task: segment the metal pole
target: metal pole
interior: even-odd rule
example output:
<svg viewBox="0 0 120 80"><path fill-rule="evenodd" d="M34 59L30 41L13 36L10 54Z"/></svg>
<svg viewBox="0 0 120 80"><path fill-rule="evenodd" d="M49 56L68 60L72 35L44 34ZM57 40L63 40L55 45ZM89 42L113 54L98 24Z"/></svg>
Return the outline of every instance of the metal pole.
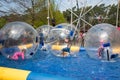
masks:
<svg viewBox="0 0 120 80"><path fill-rule="evenodd" d="M49 16L50 15L49 12L50 1L48 0L48 15L47 17L48 21L48 25L50 25L49 20L50 17Z"/></svg>
<svg viewBox="0 0 120 80"><path fill-rule="evenodd" d="M118 4L117 11L116 22L116 29L118 27L118 23L119 11L119 6L120 0L118 0Z"/></svg>
<svg viewBox="0 0 120 80"><path fill-rule="evenodd" d="M71 1L71 31L72 29L72 23L73 19L72 8L72 0Z"/></svg>

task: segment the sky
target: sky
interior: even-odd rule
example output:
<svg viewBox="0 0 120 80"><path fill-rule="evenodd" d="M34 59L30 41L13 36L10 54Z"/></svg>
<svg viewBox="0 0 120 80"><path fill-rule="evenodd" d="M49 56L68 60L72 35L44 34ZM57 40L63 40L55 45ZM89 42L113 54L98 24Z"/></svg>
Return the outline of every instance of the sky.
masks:
<svg viewBox="0 0 120 80"><path fill-rule="evenodd" d="M99 4L97 3L102 4L103 3L107 5L112 4L117 4L117 1L119 0L78 0L78 3L79 7L83 7L93 5L93 6ZM55 3L59 5L58 6L61 12L67 10L65 9L70 9L72 7L76 6L76 0L54 0L57 2ZM4 0L1 1L0 2L0 12L1 10L4 11L5 10L10 12L9 9L10 8L14 9L15 8L18 6L13 3L5 3ZM22 11L24 10L21 8L20 8L15 11L18 11L20 14L20 12L23 13ZM4 15L5 14L0 14L0 15ZM2 7L1 8L1 6L2 6Z"/></svg>
<svg viewBox="0 0 120 80"><path fill-rule="evenodd" d="M112 4L117 4L118 0L78 0L79 4L78 2L79 7L81 7L93 5L93 6L99 4L97 3L102 4L103 3L107 5ZM74 6L76 6L76 0L56 0L56 3L59 4L59 8L61 11L65 11L65 10L70 8Z"/></svg>

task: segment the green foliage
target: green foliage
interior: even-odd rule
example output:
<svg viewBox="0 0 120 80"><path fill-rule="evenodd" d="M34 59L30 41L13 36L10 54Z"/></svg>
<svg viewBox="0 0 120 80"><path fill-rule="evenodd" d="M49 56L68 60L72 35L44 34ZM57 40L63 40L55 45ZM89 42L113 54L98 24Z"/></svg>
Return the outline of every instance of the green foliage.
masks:
<svg viewBox="0 0 120 80"><path fill-rule="evenodd" d="M18 13L7 15L5 16L0 18L0 28L4 25L9 22L16 21L21 21L26 22L32 25L33 25L34 28L36 28L42 25L48 24L48 18L47 20L48 14L48 3L47 1L49 0L27 0L32 2L28 4L27 4L24 2L24 0L20 0L16 1L19 5L24 6L22 7L26 9L25 10L24 14L16 14ZM109 23L115 25L116 25L117 6L118 5L114 5L116 4L106 6L105 4L100 4L102 5L96 5L93 9L88 12L85 15L83 14L87 12L85 11L87 11L92 8L92 6L82 7L83 8L76 7L78 8L74 7L72 8L73 12L79 16L80 12L82 12L81 15L83 15L82 18L83 19L89 23L93 25L95 25L101 23ZM50 9L49 14L50 12L50 17L49 22L50 20L50 25L52 25L52 19L55 19L55 23L56 25L60 23L64 23L66 22L70 23L71 19L71 14L70 9L65 10L67 11L60 12L59 8L58 10L58 6L59 5L55 4L55 0L50 0ZM80 25L81 27L86 26L90 28L90 25L86 24L84 21L80 20ZM74 15L73 16L73 21L79 18ZM118 26L120 26L120 15L119 16ZM30 5L31 3L31 7L29 7L25 6L27 5L29 5ZM101 15L101 20L98 19L98 17L100 17ZM73 23L76 25L77 23L78 22ZM119 9L119 14L120 14L120 10ZM103 18L108 18L106 19ZM14 13L14 10L13 11Z"/></svg>
<svg viewBox="0 0 120 80"><path fill-rule="evenodd" d="M2 17L0 19L0 28L1 28L6 24L6 20Z"/></svg>
<svg viewBox="0 0 120 80"><path fill-rule="evenodd" d="M21 21L26 22L32 25L33 25L34 28L36 28L42 25L44 25L48 24L48 18L47 20L48 14L48 3L47 1L49 0L27 0L29 1L28 4L25 3L24 0L23 1L19 0L14 2L18 4L19 5L23 7L21 8L25 8L25 10L24 14L21 15L16 13L15 14L11 14L3 17L5 17L5 19L1 17L0 20L1 24L0 22L0 26L1 28L4 24L5 25L6 22ZM51 20L54 18L55 18L56 25L57 24L64 22L65 22L65 20L63 14L58 10L58 6L55 4L54 0L50 0L50 13L49 11L50 15L50 20L49 18L51 26L52 24ZM28 6L26 5L31 5L31 7L26 7Z"/></svg>
<svg viewBox="0 0 120 80"><path fill-rule="evenodd" d="M58 10L56 10L56 12L55 10L53 14L54 14L55 21L56 19L56 24L65 23L66 22L64 17L62 13Z"/></svg>

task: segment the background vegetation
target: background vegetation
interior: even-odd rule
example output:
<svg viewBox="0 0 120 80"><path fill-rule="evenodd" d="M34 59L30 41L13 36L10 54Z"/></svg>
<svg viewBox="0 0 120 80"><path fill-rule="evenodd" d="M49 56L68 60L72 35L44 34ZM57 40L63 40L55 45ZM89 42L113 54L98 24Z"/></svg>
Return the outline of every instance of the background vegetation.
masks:
<svg viewBox="0 0 120 80"><path fill-rule="evenodd" d="M0 28L2 28L6 23L16 21L21 21L26 22L30 24L35 28L36 28L42 25L48 24L48 18L47 20L48 12L48 0L1 0L0 3L0 7L2 7L4 8L0 10L0 16L1 14L0 21ZM100 23L109 23L116 26L116 22L117 9L117 5L114 5L116 4L106 6L105 4L100 4L102 5L97 5L90 11L85 15L81 18L83 19L90 23L92 25L94 25ZM65 11L61 12L59 9L58 4L55 3L55 0L49 0L50 2L50 6L49 11L50 15L49 22L50 20L50 25L55 25L60 23L64 23L66 22L70 23L71 16L70 9L68 9ZM83 10L82 14L83 14L93 6L88 6L86 7L79 8L74 7L72 8L73 12L79 15L82 10ZM77 26L82 28L84 26L88 28L92 27L91 26L87 24L85 24L83 20L80 20L80 25ZM117 26L120 26L120 15L119 15L118 19L119 18L118 24ZM73 17L73 21L77 19L77 18L74 14ZM4 4L11 4L12 2L13 6L7 6ZM73 23L76 25L77 23L78 22ZM120 14L120 10L119 9L119 13Z"/></svg>

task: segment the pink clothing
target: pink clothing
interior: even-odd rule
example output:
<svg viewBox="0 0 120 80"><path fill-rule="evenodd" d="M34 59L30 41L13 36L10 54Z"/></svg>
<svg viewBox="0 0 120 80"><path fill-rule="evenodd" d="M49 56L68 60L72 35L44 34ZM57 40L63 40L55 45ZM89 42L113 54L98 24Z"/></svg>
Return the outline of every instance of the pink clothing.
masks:
<svg viewBox="0 0 120 80"><path fill-rule="evenodd" d="M15 52L13 56L11 58L15 60L18 60L21 55L22 60L23 58L24 60L24 52Z"/></svg>
<svg viewBox="0 0 120 80"><path fill-rule="evenodd" d="M83 38L83 33L80 33L80 38Z"/></svg>
<svg viewBox="0 0 120 80"><path fill-rule="evenodd" d="M103 48L103 46L100 46L98 49L98 57L101 57L101 51Z"/></svg>
<svg viewBox="0 0 120 80"><path fill-rule="evenodd" d="M104 43L102 39L100 42L100 47L98 49L98 57L101 57L101 50L104 49L103 44Z"/></svg>

